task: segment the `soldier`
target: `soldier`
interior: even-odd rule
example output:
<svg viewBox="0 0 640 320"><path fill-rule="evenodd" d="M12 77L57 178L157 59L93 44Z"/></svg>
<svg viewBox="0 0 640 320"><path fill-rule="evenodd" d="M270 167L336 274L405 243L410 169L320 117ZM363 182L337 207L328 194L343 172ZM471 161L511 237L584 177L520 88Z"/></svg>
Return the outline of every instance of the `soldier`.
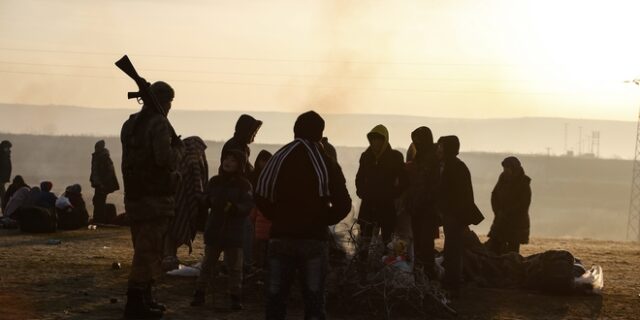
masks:
<svg viewBox="0 0 640 320"><path fill-rule="evenodd" d="M100 140L95 145L95 151L92 155L91 172L90 178L91 186L95 189L94 196L92 200L94 208L93 215L93 219L94 223L108 223L105 211L106 200L108 195L113 192L119 190L120 187L115 173L115 169L108 149L106 149L104 140Z"/></svg>
<svg viewBox="0 0 640 320"><path fill-rule="evenodd" d="M165 115L152 105L145 103L140 112L134 114L124 123L121 134L121 138L123 153L122 164L125 198L125 209L131 221L131 230L134 252L131 272L129 276L125 318L156 319L162 317L165 307L155 302L152 296L152 284L162 273L161 264L163 253L164 237L167 231L170 219L174 215L176 187L180 179L177 168L183 149L182 143ZM159 81L152 84L150 88L164 112L169 112L175 92L167 83Z"/></svg>

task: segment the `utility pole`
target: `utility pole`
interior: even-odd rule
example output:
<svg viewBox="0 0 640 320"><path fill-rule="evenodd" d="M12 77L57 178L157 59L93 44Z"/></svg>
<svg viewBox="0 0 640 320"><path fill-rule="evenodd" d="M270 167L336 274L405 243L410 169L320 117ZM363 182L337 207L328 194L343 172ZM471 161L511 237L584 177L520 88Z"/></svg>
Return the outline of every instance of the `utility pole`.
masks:
<svg viewBox="0 0 640 320"><path fill-rule="evenodd" d="M640 112L638 113L638 119L635 150L634 157L630 200L628 220L627 231L627 240L633 239L634 240L640 242ZM640 86L640 79L636 79L629 81L625 81L628 83L633 83Z"/></svg>

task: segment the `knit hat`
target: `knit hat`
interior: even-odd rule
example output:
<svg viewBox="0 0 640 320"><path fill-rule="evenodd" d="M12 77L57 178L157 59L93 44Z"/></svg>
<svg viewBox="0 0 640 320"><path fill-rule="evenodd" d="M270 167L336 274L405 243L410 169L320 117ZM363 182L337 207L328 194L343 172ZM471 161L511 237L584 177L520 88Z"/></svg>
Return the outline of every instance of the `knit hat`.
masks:
<svg viewBox="0 0 640 320"><path fill-rule="evenodd" d="M295 138L299 138L307 140L314 142L320 142L323 136L323 132L325 127L325 123L322 117L317 113L313 111L308 111L308 112L301 114L297 119L294 126L294 134Z"/></svg>

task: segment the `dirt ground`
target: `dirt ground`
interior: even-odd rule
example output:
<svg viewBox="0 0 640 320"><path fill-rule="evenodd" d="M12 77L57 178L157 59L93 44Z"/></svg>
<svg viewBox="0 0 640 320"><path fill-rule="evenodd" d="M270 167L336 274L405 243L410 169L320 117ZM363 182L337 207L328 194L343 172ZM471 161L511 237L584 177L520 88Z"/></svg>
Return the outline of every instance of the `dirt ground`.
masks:
<svg viewBox="0 0 640 320"><path fill-rule="evenodd" d="M124 308L126 282L132 252L127 228L99 228L95 230L83 230L42 235L22 234L14 230L0 230L0 319L120 319ZM602 296L550 296L532 292L468 287L454 307L459 313L458 319L640 319L640 244L591 240L533 239L532 243L521 248L525 255L551 249L567 249L588 265L599 264L604 269L605 288ZM157 292L158 299L170 306L165 319L263 319L263 303L262 290L254 285L245 290L245 310L235 313L226 312L227 299L222 293L217 295L215 303L202 308L191 308L189 304L194 282L193 278L166 277L160 283ZM329 317L335 319L366 318L329 305ZM180 252L181 260L194 264L200 257L202 250L201 242L198 237L193 255L188 256L186 250ZM289 319L302 319L303 313L299 297L293 297L289 314ZM48 239L58 239L63 242L57 246L47 244ZM122 270L112 270L112 262L121 262Z"/></svg>

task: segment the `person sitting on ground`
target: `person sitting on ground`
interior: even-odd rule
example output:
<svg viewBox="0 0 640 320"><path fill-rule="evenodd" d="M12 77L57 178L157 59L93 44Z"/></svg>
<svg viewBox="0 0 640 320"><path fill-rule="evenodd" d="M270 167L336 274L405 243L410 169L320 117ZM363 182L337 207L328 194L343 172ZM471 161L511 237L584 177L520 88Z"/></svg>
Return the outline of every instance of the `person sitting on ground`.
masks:
<svg viewBox="0 0 640 320"><path fill-rule="evenodd" d="M75 230L87 226L89 217L84 199L81 192L81 187L79 184L75 184L66 188L64 195L68 199L71 206L63 210L58 209L58 228L62 230Z"/></svg>
<svg viewBox="0 0 640 320"><path fill-rule="evenodd" d="M491 200L492 207L495 216L488 237L491 238L487 242L488 247L496 254L502 254L510 252L514 252L519 253L520 244L528 244L530 227L529 209L532 194L530 185L531 180L525 173L519 160L515 157L511 156L506 158L502 163L503 170L492 193Z"/></svg>
<svg viewBox="0 0 640 320"><path fill-rule="evenodd" d="M4 139L0 144L0 208L4 209L6 205L5 198L4 196L6 191L5 188L5 184L9 182L11 177L12 170L11 153L11 149L12 145L10 141Z"/></svg>
<svg viewBox="0 0 640 320"><path fill-rule="evenodd" d="M4 213L5 217L9 215L5 211L9 201L14 194L15 192L24 187L29 187L25 182L22 176L20 175L16 175L4 194L4 197L2 202L3 206L2 209Z"/></svg>
<svg viewBox="0 0 640 320"><path fill-rule="evenodd" d="M205 254L202 262L201 273L197 280L192 306L200 306L204 304L207 288L211 281L221 253L224 252L224 258L229 270L229 279L228 283L230 294L231 310L241 310L243 307L241 303L243 256L243 243L245 222L254 204L252 197L252 190L251 183L243 176L247 160L246 155L242 150L232 149L223 153L223 159L220 174L214 177L209 181L207 199L211 210L208 218L204 236L205 246Z"/></svg>
<svg viewBox="0 0 640 320"><path fill-rule="evenodd" d="M43 181L40 185L41 192L35 202L35 206L51 210L54 210L57 197L52 191L53 186L52 182L48 181Z"/></svg>
<svg viewBox="0 0 640 320"><path fill-rule="evenodd" d="M4 211L4 216L12 218L12 215L18 211L25 203L29 197L31 190L31 188L25 185L14 191L12 189L12 195L8 201L6 207Z"/></svg>

